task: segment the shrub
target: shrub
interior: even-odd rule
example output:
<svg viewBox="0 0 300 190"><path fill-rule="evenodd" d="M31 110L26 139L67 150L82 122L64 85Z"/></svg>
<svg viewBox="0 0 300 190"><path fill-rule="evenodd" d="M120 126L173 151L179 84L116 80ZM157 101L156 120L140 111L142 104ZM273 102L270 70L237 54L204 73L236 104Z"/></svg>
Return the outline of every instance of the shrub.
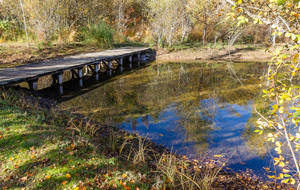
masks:
<svg viewBox="0 0 300 190"><path fill-rule="evenodd" d="M20 30L20 26L16 23L12 21L4 20L0 20L0 38L4 41L17 41L22 34L23 34L21 28Z"/></svg>
<svg viewBox="0 0 300 190"><path fill-rule="evenodd" d="M101 47L108 48L106 47L111 47L113 42L113 37L115 33L115 30L108 26L104 23L99 23L97 24L93 24L82 27L80 31L80 40L88 44L95 44Z"/></svg>

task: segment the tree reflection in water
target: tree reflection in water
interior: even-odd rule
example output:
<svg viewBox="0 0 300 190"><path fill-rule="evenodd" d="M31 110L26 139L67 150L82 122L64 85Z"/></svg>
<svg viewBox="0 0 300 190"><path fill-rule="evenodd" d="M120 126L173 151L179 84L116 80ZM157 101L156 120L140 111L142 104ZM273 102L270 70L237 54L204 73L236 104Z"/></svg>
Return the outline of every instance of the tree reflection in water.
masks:
<svg viewBox="0 0 300 190"><path fill-rule="evenodd" d="M60 104L63 108L73 108L77 111L106 124L120 126L129 131L134 131L151 138L156 142L172 148L173 150L191 157L202 157L206 155L208 158L215 154L221 154L226 157L230 157L233 152L238 152L230 159L229 164L236 170L240 169L251 168L251 163L259 161L255 166L265 165L269 161L264 161L257 155L264 155L266 151L262 140L257 141L258 137L253 131L251 125L256 119L251 107L254 103L259 103L259 95L260 89L258 85L259 78L267 68L267 64L259 63L238 63L234 64L214 63L169 63L160 64L156 63L148 67L129 74L82 95ZM261 102L261 106L267 109L268 103ZM239 164L246 162L246 166Z"/></svg>

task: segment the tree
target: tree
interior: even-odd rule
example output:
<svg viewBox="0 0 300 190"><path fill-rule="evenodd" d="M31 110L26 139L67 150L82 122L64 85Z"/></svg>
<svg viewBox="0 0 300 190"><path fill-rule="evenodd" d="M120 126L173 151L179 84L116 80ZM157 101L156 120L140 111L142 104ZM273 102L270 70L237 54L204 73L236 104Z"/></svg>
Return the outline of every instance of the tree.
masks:
<svg viewBox="0 0 300 190"><path fill-rule="evenodd" d="M162 46L166 45L171 47L178 39L181 35L181 41L184 41L187 37L191 27L190 15L186 7L188 0L150 0L148 3L149 10L148 8L149 21L153 35L154 40L158 46Z"/></svg>
<svg viewBox="0 0 300 190"><path fill-rule="evenodd" d="M138 23L140 22L143 15L142 14L142 10L147 8L145 8L146 5L144 1L140 0L114 0L113 3L114 10L113 15L116 21L116 27L120 34L127 35L128 35L131 29L134 31L137 24Z"/></svg>
<svg viewBox="0 0 300 190"><path fill-rule="evenodd" d="M219 15L222 9L223 12L226 5L222 2L224 1L216 0L204 0L206 1L200 0L190 0L188 6L188 8L192 16L193 20L194 23L198 23L198 22L203 24L203 30L202 41L203 45L207 45L206 44L207 33L209 28L213 31L212 29L218 22L220 20Z"/></svg>
<svg viewBox="0 0 300 190"><path fill-rule="evenodd" d="M288 183L293 184L298 183L298 190L300 187L299 151L300 145L300 129L298 125L300 120L300 107L299 102L300 92L300 88L297 84L299 77L299 67L300 35L298 35L299 24L298 19L299 15L299 0L243 0L239 0L236 2L229 0L225 0L234 7L234 12L229 13L228 16L239 21L239 23L247 23L250 18L253 22L261 25L264 24L271 26L273 30L273 34L286 39L289 43L282 45L278 44L273 39L273 48L270 43L269 51L275 55L270 61L268 74L264 77L268 80L263 96L272 102L272 108L265 117L257 111L261 118L257 122L258 129L256 130L259 134L263 134L268 131L268 140L274 143L278 157L274 159L275 165L281 168L281 173L277 176L268 176L271 178L279 179L283 183ZM275 132L270 132L269 128L273 128Z"/></svg>
<svg viewBox="0 0 300 190"><path fill-rule="evenodd" d="M24 26L26 35L28 46L29 48L30 46L30 44L28 35L27 26L26 19L24 11L24 9L23 5L22 0L19 0L22 11Z"/></svg>
<svg viewBox="0 0 300 190"><path fill-rule="evenodd" d="M5 17L2 19L9 20L13 20L18 22L20 26L28 24L28 30L35 34L38 40L46 43L50 43L54 36L58 34L62 31L70 31L70 32L78 30L82 26L89 24L89 22L97 23L109 20L110 17L112 17L112 11L113 9L111 1L97 0L87 1L89 0L47 0L43 1L37 0L3 0L0 4L0 8L4 8L0 12L0 18Z"/></svg>

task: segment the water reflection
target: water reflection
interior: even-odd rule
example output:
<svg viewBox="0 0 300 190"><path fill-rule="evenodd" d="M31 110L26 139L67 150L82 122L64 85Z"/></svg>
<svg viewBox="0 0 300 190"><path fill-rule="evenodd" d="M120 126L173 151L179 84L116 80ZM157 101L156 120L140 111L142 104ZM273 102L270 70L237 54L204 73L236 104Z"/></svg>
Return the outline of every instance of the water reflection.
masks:
<svg viewBox="0 0 300 190"><path fill-rule="evenodd" d="M110 125L115 125L132 132L136 132L151 138L156 142L164 145L179 153L192 157L209 159L216 154L221 154L226 158L233 157L228 161L228 166L235 170L245 170L249 168L261 173L262 166L270 168L270 159L265 156L266 151L263 139L257 142L257 134L253 133L253 124L256 116L252 109L252 105L261 103L262 109L267 109L268 105L261 101L258 95L259 91L258 80L268 66L261 63L254 64L244 63L229 64L219 63L180 63L154 64L121 77L116 80L106 83L82 95L61 103L60 108L71 108L92 118Z"/></svg>

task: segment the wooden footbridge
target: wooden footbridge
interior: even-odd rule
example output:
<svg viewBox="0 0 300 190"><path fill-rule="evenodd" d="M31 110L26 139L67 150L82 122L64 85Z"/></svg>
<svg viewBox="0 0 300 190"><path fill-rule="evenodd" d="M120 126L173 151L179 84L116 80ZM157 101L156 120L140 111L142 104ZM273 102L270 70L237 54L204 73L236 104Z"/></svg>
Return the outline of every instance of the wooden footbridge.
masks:
<svg viewBox="0 0 300 190"><path fill-rule="evenodd" d="M100 52L90 53L72 56L61 59L48 60L36 63L19 66L11 68L0 69L0 86L7 87L19 83L24 82L28 82L30 89L35 91L38 89L37 84L38 79L43 76L52 75L53 83L58 84L61 86L63 85L63 80L62 76L65 71L70 70L72 73L72 77L82 79L83 75L83 68L86 66L95 74L99 73L100 69L100 64L104 64L110 71L112 68L112 61L116 61L119 65L123 66L124 63L131 63L134 58L141 61L141 57L153 51L149 48L141 47L124 47L122 48L102 51Z"/></svg>

